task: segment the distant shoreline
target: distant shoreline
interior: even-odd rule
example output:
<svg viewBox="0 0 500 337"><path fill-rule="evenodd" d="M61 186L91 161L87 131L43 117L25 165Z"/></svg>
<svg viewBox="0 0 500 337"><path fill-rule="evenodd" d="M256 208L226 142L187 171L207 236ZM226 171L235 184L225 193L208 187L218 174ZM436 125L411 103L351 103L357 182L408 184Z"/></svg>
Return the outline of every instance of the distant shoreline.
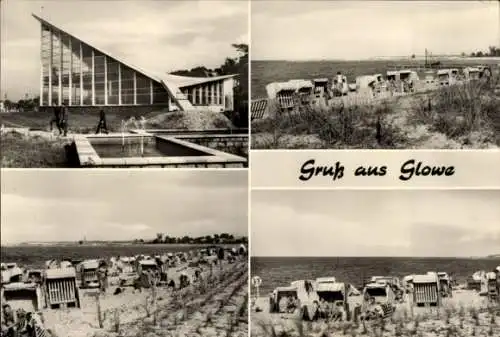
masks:
<svg viewBox="0 0 500 337"><path fill-rule="evenodd" d="M421 56L417 56L413 59L409 57L378 57L358 59L334 59L336 58L328 59L307 59L297 60L291 59L287 60L285 59L281 60L273 59L252 59L251 62L362 62L385 61L425 61L425 57ZM486 57L472 57L468 56L464 57L460 56L430 56L430 61L450 60L477 61L500 61L500 57L484 56Z"/></svg>
<svg viewBox="0 0 500 337"><path fill-rule="evenodd" d="M126 241L122 242L116 241L111 242L88 242L80 244L77 242L51 242L29 243L7 244L1 244L1 248L20 247L54 247L61 246L59 247L77 246L86 247L109 246L179 246L198 246L225 245L237 245L241 243L160 243L134 242Z"/></svg>
<svg viewBox="0 0 500 337"><path fill-rule="evenodd" d="M261 256L251 255L251 259L316 259L329 259L333 258L342 259L358 258L367 259L393 258L404 259L500 259L500 254L493 254L495 255L477 256Z"/></svg>

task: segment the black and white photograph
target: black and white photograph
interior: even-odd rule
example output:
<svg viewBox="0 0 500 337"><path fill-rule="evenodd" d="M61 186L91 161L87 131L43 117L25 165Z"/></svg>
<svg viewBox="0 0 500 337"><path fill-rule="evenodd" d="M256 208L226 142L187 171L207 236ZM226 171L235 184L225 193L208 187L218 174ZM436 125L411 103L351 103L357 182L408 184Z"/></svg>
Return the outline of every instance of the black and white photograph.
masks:
<svg viewBox="0 0 500 337"><path fill-rule="evenodd" d="M500 143L500 1L301 1L252 1L251 16L251 119L251 149L499 149Z"/></svg>
<svg viewBox="0 0 500 337"><path fill-rule="evenodd" d="M500 190L410 190L406 189L378 190L253 190L251 208L251 309L250 314L251 336L419 336L426 337L449 336L500 336L499 298L500 272Z"/></svg>
<svg viewBox="0 0 500 337"><path fill-rule="evenodd" d="M29 168L110 167L248 167L248 109L249 1L93 1L77 0L69 1L1 0L1 39L2 61L0 100L2 167Z"/></svg>
<svg viewBox="0 0 500 337"><path fill-rule="evenodd" d="M247 172L243 170L112 170L104 174L91 170L4 170L1 182L1 320L1 337L26 337L159 336L225 336L248 337L248 231L247 227L248 197Z"/></svg>

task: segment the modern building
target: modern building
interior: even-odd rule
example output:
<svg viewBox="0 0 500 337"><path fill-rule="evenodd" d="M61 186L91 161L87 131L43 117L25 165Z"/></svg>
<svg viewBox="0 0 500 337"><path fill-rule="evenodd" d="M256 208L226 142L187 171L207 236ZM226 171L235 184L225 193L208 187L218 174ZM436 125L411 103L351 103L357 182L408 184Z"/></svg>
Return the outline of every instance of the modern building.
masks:
<svg viewBox="0 0 500 337"><path fill-rule="evenodd" d="M232 111L234 107L233 94L237 81L237 75L231 75L211 77L188 77L148 71L126 62L124 58L105 51L89 41L84 40L39 16L32 14L41 23L41 64L40 87L40 108L49 107L65 104L71 109L82 109L86 111L94 109L113 109L121 112L134 111L134 113L161 109L176 110L193 110Z"/></svg>

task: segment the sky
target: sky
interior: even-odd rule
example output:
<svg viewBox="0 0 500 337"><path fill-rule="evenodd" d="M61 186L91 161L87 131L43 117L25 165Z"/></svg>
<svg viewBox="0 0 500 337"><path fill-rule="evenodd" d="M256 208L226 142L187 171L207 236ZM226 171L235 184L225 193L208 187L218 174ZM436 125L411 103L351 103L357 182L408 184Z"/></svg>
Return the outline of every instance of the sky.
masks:
<svg viewBox="0 0 500 337"><path fill-rule="evenodd" d="M368 1L253 1L251 10L252 42L251 59L256 60L290 60L345 59L354 60L386 56L396 56L425 55L425 47L435 55L468 53L480 50L486 51L489 46L500 46L500 14L498 1L389 1L381 2L372 0Z"/></svg>
<svg viewBox="0 0 500 337"><path fill-rule="evenodd" d="M252 191L251 210L251 248L253 256L402 256L425 257L456 257L484 256L500 253L500 190L369 190L263 191Z"/></svg>
<svg viewBox="0 0 500 337"><path fill-rule="evenodd" d="M1 245L24 242L75 241L83 239L92 240L126 240L138 238L153 239L158 232L173 236L197 236L228 233L238 236L247 236L247 212L248 206L247 171L214 171L171 170L163 171L108 171L40 170L6 171L2 170L1 189Z"/></svg>
<svg viewBox="0 0 500 337"><path fill-rule="evenodd" d="M25 92L35 96L39 93L40 71L40 23L32 17L32 13L39 15L43 6L43 17L85 41L113 54L125 56L130 63L146 70L159 71L171 71L203 65L210 68L216 67L223 63L227 56L237 56L236 51L231 47L231 43L248 43L249 4L245 1L205 1L164 1L160 0L126 1L105 1L69 0L65 1L9 0L2 0L0 4L1 8L1 34L2 58L0 94L3 100L6 91L9 99L14 100L24 97Z"/></svg>

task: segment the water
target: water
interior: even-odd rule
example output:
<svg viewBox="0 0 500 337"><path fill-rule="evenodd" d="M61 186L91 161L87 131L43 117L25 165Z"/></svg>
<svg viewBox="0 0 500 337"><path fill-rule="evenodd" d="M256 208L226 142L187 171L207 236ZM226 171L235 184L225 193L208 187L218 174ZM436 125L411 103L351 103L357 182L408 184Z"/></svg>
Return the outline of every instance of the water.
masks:
<svg viewBox="0 0 500 337"><path fill-rule="evenodd" d="M143 148L141 148L141 143L125 143L124 145L120 144L92 144L92 146L101 158L117 158L128 157L126 158L135 157L165 157L166 154L157 149L156 145L153 141L149 143L144 143Z"/></svg>
<svg viewBox="0 0 500 337"><path fill-rule="evenodd" d="M195 250L201 247L201 245L152 244L147 245L143 244L114 244L93 246L87 245L68 244L66 245L24 246L1 247L1 262L15 262L23 266L34 268L43 268L46 260L53 259L60 259L67 258L77 260L99 258L108 258L114 256L130 256L140 254L150 255L163 254L167 252L177 252Z"/></svg>
<svg viewBox="0 0 500 337"><path fill-rule="evenodd" d="M463 282L469 276L477 270L492 270L500 264L500 258L485 258L477 259L455 258L411 258L389 257L271 257L251 257L251 274L261 276L262 282L260 293L264 295L271 291L276 287L289 285L291 281L303 279L315 279L319 277L333 276L337 279L360 287L364 280L372 276L382 275L388 275L400 277L411 274L425 273L429 271L446 271L459 282Z"/></svg>
<svg viewBox="0 0 500 337"><path fill-rule="evenodd" d="M385 75L387 71L394 67L408 66L414 68L424 65L425 61L406 61L384 60L368 60L366 61L261 61L252 61L251 70L252 68L252 98L262 98L267 97L265 86L272 82L287 81L291 79L304 79L325 78L332 79L335 74L339 71L346 75L349 83L354 83L356 76L376 74L380 73ZM485 61L479 60L441 60L442 67L455 66L459 64L467 65L480 63ZM418 75L422 76L423 72Z"/></svg>

